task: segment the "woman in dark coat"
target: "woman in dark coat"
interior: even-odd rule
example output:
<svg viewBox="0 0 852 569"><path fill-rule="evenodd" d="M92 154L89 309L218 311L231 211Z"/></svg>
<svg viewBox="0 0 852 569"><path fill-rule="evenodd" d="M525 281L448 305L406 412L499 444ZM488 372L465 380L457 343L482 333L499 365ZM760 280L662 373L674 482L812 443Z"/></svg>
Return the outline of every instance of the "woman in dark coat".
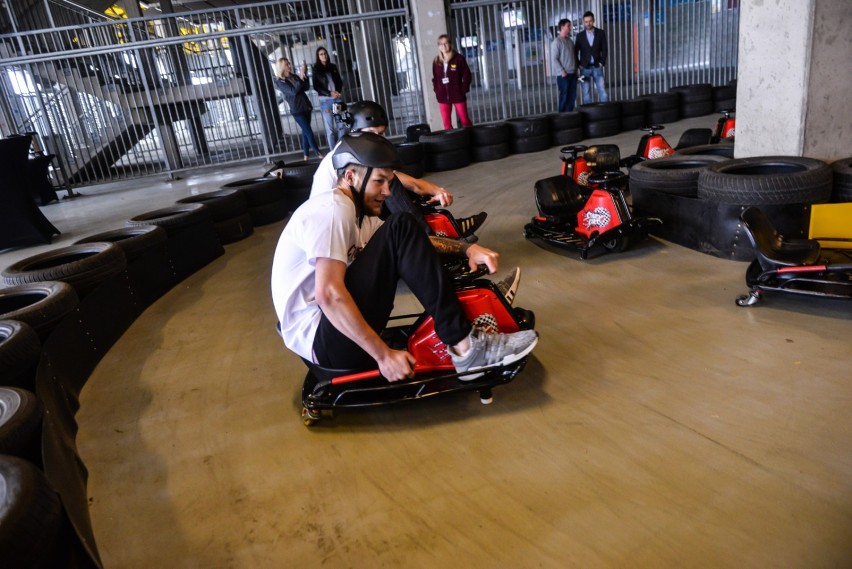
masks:
<svg viewBox="0 0 852 569"><path fill-rule="evenodd" d="M471 82L471 73L464 57L454 50L447 34L442 34L438 39L439 53L433 63L433 86L439 105L444 127L446 129L452 128L452 110L453 106L463 127L473 126L467 114L466 95L469 90Z"/></svg>
<svg viewBox="0 0 852 569"><path fill-rule="evenodd" d="M301 131L302 147L305 161L307 160L311 149L316 152L317 157L322 157L314 137L310 123L312 109L312 105L306 94L308 84L306 80L307 67L303 65L299 76L293 73L290 61L286 58L279 58L277 66L277 76L275 82L276 87L282 92L293 116Z"/></svg>
<svg viewBox="0 0 852 569"><path fill-rule="evenodd" d="M336 65L331 63L328 51L323 47L319 47L316 51L316 61L313 67L313 87L317 91L323 119L329 149L333 149L343 133L341 128L336 125L333 115L333 105L337 102L342 102L343 81Z"/></svg>

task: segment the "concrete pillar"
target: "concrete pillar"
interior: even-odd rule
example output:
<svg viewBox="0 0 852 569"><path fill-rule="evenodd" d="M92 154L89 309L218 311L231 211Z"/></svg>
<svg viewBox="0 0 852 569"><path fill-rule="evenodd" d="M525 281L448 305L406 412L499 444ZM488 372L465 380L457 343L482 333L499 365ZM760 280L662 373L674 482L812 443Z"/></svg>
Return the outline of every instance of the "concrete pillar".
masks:
<svg viewBox="0 0 852 569"><path fill-rule="evenodd" d="M425 108L426 122L433 131L443 129L439 106L435 97L432 85L432 62L438 53L437 42L437 37L448 32L448 21L443 0L412 0L411 5L413 14L417 55Z"/></svg>
<svg viewBox="0 0 852 569"><path fill-rule="evenodd" d="M741 2L738 66L736 157L771 155L805 156L831 161L849 156L852 152L852 106L848 100L852 88L852 72L849 67L852 56L852 20L845 0L778 0L774 2Z"/></svg>

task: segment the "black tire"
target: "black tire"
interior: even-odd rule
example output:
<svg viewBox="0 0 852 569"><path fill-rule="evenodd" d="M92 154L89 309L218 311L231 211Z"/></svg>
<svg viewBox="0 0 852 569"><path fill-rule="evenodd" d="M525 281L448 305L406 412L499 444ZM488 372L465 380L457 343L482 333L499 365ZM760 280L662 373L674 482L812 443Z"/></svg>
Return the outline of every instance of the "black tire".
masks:
<svg viewBox="0 0 852 569"><path fill-rule="evenodd" d="M722 100L714 101L714 112L728 111L732 111L732 112L736 110L736 99L728 99Z"/></svg>
<svg viewBox="0 0 852 569"><path fill-rule="evenodd" d="M698 145L676 150L676 155L682 155L686 156L693 155L710 155L721 156L730 159L734 159L734 145L728 144L708 144L706 145Z"/></svg>
<svg viewBox="0 0 852 569"><path fill-rule="evenodd" d="M249 208L249 213L253 227L258 227L274 223L286 219L292 211L290 198L285 197L277 201Z"/></svg>
<svg viewBox="0 0 852 569"><path fill-rule="evenodd" d="M550 131L550 122L546 115L541 115L537 116L510 119L505 122L510 126L512 139L522 138L526 139L532 137L541 136L545 134L549 135Z"/></svg>
<svg viewBox="0 0 852 569"><path fill-rule="evenodd" d="M852 202L852 157L834 161L831 165L833 173L833 189L831 202Z"/></svg>
<svg viewBox="0 0 852 569"><path fill-rule="evenodd" d="M543 134L526 137L520 137L516 138L511 141L511 149L514 154L519 154L537 152L550 148L551 142L551 137L550 133L545 133Z"/></svg>
<svg viewBox="0 0 852 569"><path fill-rule="evenodd" d="M583 124L583 115L578 112L564 112L560 113L554 113L547 115L550 122L550 127L551 133L567 130L577 129L581 129Z"/></svg>
<svg viewBox="0 0 852 569"><path fill-rule="evenodd" d="M147 225L156 225L162 227L171 234L172 231L186 227L206 220L210 220L210 216L204 204L179 204L148 212L135 216L126 222L128 226Z"/></svg>
<svg viewBox="0 0 852 569"><path fill-rule="evenodd" d="M443 152L427 155L424 166L427 171L435 172L452 170L462 168L468 166L471 162L471 153L469 149Z"/></svg>
<svg viewBox="0 0 852 569"><path fill-rule="evenodd" d="M404 164L414 164L421 163L424 156L424 152L422 144L418 142L403 142L395 145L400 162Z"/></svg>
<svg viewBox="0 0 852 569"><path fill-rule="evenodd" d="M621 108L621 104L617 102L603 102L601 103L592 103L579 106L577 110L583 116L584 124L588 124L588 122L596 122L605 120L620 119L622 113Z"/></svg>
<svg viewBox="0 0 852 569"><path fill-rule="evenodd" d="M83 244L101 242L113 243L123 250L128 263L132 262L153 248L164 243L168 240L168 234L166 230L156 225L138 225L140 226L127 227L92 235L78 241L74 244Z"/></svg>
<svg viewBox="0 0 852 569"><path fill-rule="evenodd" d="M11 320L0 320L0 375L4 386L17 387L33 390L35 370L38 363L41 351L41 345L38 336L31 326L23 322Z"/></svg>
<svg viewBox="0 0 852 569"><path fill-rule="evenodd" d="M512 135L512 129L507 123L503 122L497 123L474 126L471 130L471 147L494 145L508 142Z"/></svg>
<svg viewBox="0 0 852 569"><path fill-rule="evenodd" d="M493 145L475 146L471 149L471 157L473 162L482 162L495 160L504 158L512 154L512 150L510 142L502 142Z"/></svg>
<svg viewBox="0 0 852 569"><path fill-rule="evenodd" d="M413 125L407 127L406 132L406 142L418 142L421 136L430 132L431 130L428 124L421 123Z"/></svg>
<svg viewBox="0 0 852 569"><path fill-rule="evenodd" d="M698 196L713 201L746 205L777 204L802 204L823 202L829 199L831 193L832 173L831 167L822 161L810 158L779 156L769 156L728 160L709 167L700 173L698 181Z"/></svg>
<svg viewBox="0 0 852 569"><path fill-rule="evenodd" d="M713 87L713 100L718 101L736 99L737 91L736 87L728 85L729 86L719 86Z"/></svg>
<svg viewBox="0 0 852 569"><path fill-rule="evenodd" d="M646 123L649 125L663 124L663 125L672 123L680 120L680 111L677 107L673 109L669 109L658 111L652 111L647 114L646 119Z"/></svg>
<svg viewBox="0 0 852 569"><path fill-rule="evenodd" d="M310 185L322 159L315 158L306 161L283 165L279 172L280 177L300 181L304 186L304 182Z"/></svg>
<svg viewBox="0 0 852 569"><path fill-rule="evenodd" d="M643 115L633 115L631 116L622 116L620 123L620 128L622 132L642 129L647 126L645 116Z"/></svg>
<svg viewBox="0 0 852 569"><path fill-rule="evenodd" d="M697 186L699 173L709 166L728 159L718 156L672 156L666 158L643 161L638 163L631 168L629 174L629 186L632 191L646 189L654 190L669 194L688 196L697 196Z"/></svg>
<svg viewBox="0 0 852 569"><path fill-rule="evenodd" d="M613 118L615 119L610 119L588 122L584 126L584 134L585 138L600 138L617 135L620 131L620 118Z"/></svg>
<svg viewBox="0 0 852 569"><path fill-rule="evenodd" d="M40 429L43 410L34 393L28 390L14 387L0 387L0 454L13 455L29 460L38 456L38 450L40 443L38 435Z"/></svg>
<svg viewBox="0 0 852 569"><path fill-rule="evenodd" d="M674 92L669 93L660 93L643 97L646 102L646 114L650 113L675 109L679 109L680 101L680 93Z"/></svg>
<svg viewBox="0 0 852 569"><path fill-rule="evenodd" d="M121 248L113 243L88 243L60 248L20 260L5 269L1 274L5 285L15 285L48 281L63 281L73 286L79 298L83 298L98 285L125 270L127 266L127 260Z"/></svg>
<svg viewBox="0 0 852 569"><path fill-rule="evenodd" d="M221 221L214 223L214 228L222 245L229 244L243 239L251 235L254 229L251 216L246 210L246 213Z"/></svg>
<svg viewBox="0 0 852 569"><path fill-rule="evenodd" d="M417 163L409 164L405 164L397 170L414 178L421 178L425 175L425 170L422 161Z"/></svg>
<svg viewBox="0 0 852 569"><path fill-rule="evenodd" d="M707 83L701 84L696 84L677 86L669 89L670 92L676 92L680 94L680 105L711 101L713 100L713 86Z"/></svg>
<svg viewBox="0 0 852 569"><path fill-rule="evenodd" d="M31 326L42 342L59 322L63 318L77 307L78 302L78 296L72 287L66 283L57 281L21 285L0 289L0 319L21 321Z"/></svg>
<svg viewBox="0 0 852 569"><path fill-rule="evenodd" d="M244 193L236 189L227 189L190 196L176 201L179 204L187 204L200 203L205 205L211 217L214 222L220 222L246 213L248 205L247 200Z"/></svg>
<svg viewBox="0 0 852 569"><path fill-rule="evenodd" d="M286 183L277 176L264 177L239 180L223 185L222 189L237 189L242 191L246 199L249 208L263 205L280 200L282 195L286 188Z"/></svg>
<svg viewBox="0 0 852 569"><path fill-rule="evenodd" d="M647 109L647 100L643 98L636 98L628 100L621 101L621 110L622 118L630 116L644 116Z"/></svg>
<svg viewBox="0 0 852 569"><path fill-rule="evenodd" d="M551 139L552 145L557 146L576 144L584 139L584 135L583 128L573 128L569 129L561 130L551 132Z"/></svg>
<svg viewBox="0 0 852 569"><path fill-rule="evenodd" d="M51 488L45 476L36 466L21 458L10 456L0 456L0 550L2 554L4 567L15 568L44 568L53 566L58 561L55 552L61 526L62 508L58 494Z"/></svg>
<svg viewBox="0 0 852 569"><path fill-rule="evenodd" d="M688 118L708 115L714 113L714 104L712 100L708 100L706 101L688 103L682 103L680 108L681 118Z"/></svg>
<svg viewBox="0 0 852 569"><path fill-rule="evenodd" d="M469 129L453 129L424 134L420 138L420 142L423 146L425 156L427 157L431 154L446 153L458 150L467 150L470 146L470 134Z"/></svg>

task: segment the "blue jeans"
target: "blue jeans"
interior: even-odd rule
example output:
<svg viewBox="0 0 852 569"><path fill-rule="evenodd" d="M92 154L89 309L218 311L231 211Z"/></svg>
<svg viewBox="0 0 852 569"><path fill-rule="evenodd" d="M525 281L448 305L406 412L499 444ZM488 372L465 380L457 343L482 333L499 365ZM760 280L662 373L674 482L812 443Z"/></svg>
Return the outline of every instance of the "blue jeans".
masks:
<svg viewBox="0 0 852 569"><path fill-rule="evenodd" d="M573 73L569 73L567 77L557 76L556 80L558 89L558 112L570 112L574 110L576 99L577 76Z"/></svg>
<svg viewBox="0 0 852 569"><path fill-rule="evenodd" d="M295 121L299 126L301 131L301 139L304 156L308 156L310 150L314 150L318 156L319 154L319 150L313 134L310 122L311 112L306 112L304 113L293 113L293 117Z"/></svg>
<svg viewBox="0 0 852 569"><path fill-rule="evenodd" d="M336 144L342 137L345 134L342 123L335 124L336 122L333 115L333 107L334 103L343 101L339 98L321 97L319 99L326 136L329 149L333 149Z"/></svg>
<svg viewBox="0 0 852 569"><path fill-rule="evenodd" d="M598 102L607 102L608 98L604 83L603 72L603 68L599 67L586 67L581 70L582 75L585 79L582 83L582 88L583 104L590 104L594 102L592 97L591 88L591 83L594 79L595 87L597 92Z"/></svg>

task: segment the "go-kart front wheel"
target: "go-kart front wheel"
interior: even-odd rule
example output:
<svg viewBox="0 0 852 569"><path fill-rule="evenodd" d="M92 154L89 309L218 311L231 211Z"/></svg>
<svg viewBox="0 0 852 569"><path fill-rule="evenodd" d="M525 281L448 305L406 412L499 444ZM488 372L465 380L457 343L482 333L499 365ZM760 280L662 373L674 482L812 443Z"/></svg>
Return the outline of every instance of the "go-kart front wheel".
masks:
<svg viewBox="0 0 852 569"><path fill-rule="evenodd" d="M762 295L760 291L752 291L745 295L740 295L736 298L736 302L737 306L744 307L751 306L757 303L762 299Z"/></svg>
<svg viewBox="0 0 852 569"><path fill-rule="evenodd" d="M310 427L316 424L320 420L321 416L318 412L312 410L307 408L308 407L303 407L301 413L301 417L305 426Z"/></svg>

